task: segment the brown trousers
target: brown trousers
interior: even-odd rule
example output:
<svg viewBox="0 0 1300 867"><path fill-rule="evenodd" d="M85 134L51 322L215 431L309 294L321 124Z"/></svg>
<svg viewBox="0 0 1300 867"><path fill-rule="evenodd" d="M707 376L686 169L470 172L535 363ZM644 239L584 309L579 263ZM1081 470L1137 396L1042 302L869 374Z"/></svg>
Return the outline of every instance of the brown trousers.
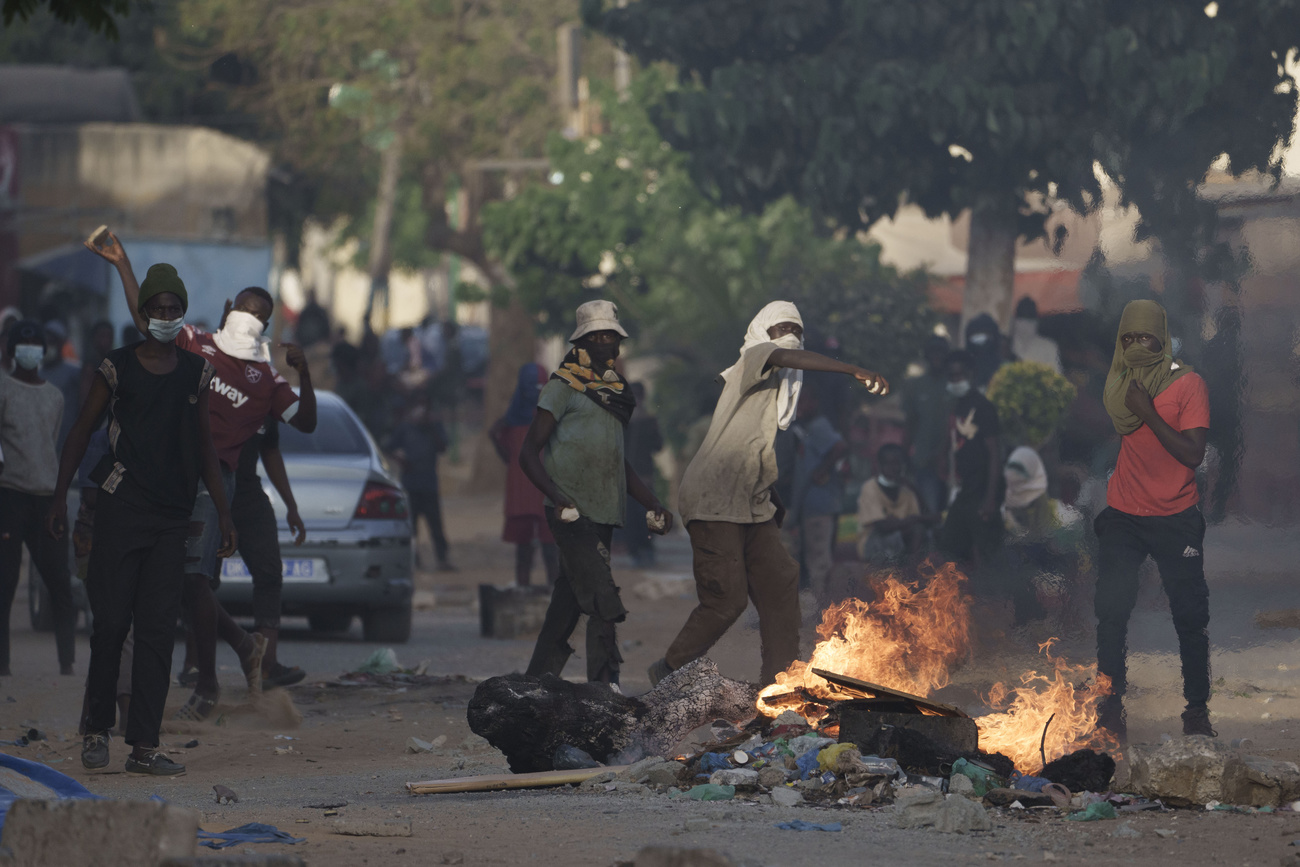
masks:
<svg viewBox="0 0 1300 867"><path fill-rule="evenodd" d="M743 613L752 598L759 617L762 662L761 683L766 685L798 658L800 618L798 594L799 568L784 547L774 520L755 525L694 520L686 526L692 542L694 572L699 602L664 656L668 666L674 670L704 655Z"/></svg>

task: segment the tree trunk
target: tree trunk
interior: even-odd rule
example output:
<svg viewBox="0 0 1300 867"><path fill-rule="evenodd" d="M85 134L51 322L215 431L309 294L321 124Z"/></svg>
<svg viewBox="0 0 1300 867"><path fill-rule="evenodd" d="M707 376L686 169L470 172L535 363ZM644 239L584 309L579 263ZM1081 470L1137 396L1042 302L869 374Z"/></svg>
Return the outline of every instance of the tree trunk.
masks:
<svg viewBox="0 0 1300 867"><path fill-rule="evenodd" d="M489 355L484 396L484 427L489 427L505 413L515 389L519 369L522 365L536 360L536 336L533 318L518 299L512 296L510 303L504 307L493 305L490 310L489 331ZM484 441L475 451L474 464L471 471L469 489L500 491L505 483L506 468L493 447Z"/></svg>
<svg viewBox="0 0 1300 867"><path fill-rule="evenodd" d="M1011 322L1015 268L1015 251L1018 237L1016 210L995 202L976 207L971 214L966 282L963 300L961 325L963 337L966 324L975 317L983 313L991 314L1005 334Z"/></svg>
<svg viewBox="0 0 1300 867"><path fill-rule="evenodd" d="M720 676L714 662L702 657L665 677L653 691L639 698L625 697L601 683L573 683L547 674L537 678L516 674L492 678L480 684L469 704L467 715L470 729L504 753L514 773L551 770L556 749L566 745L579 748L606 764L617 757L668 755L692 730L719 717L735 722L755 717L756 687Z"/></svg>
<svg viewBox="0 0 1300 867"><path fill-rule="evenodd" d="M397 135L389 146L381 154L381 168L368 266L370 288L365 317L366 321L370 322L377 296L384 295L385 314L379 328L373 329L380 333L387 329L387 304L388 276L391 264L390 243L391 229L403 153L402 135Z"/></svg>

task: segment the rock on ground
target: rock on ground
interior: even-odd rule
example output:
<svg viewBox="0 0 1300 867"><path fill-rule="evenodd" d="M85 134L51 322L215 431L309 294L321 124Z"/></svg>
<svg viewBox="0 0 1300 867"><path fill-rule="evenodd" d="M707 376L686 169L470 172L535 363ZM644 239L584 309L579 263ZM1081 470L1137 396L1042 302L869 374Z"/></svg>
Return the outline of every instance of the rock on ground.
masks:
<svg viewBox="0 0 1300 867"><path fill-rule="evenodd" d="M1239 755L1224 744L1205 736L1186 736L1155 745L1130 745L1128 758L1130 766L1129 786L1136 794L1153 799L1159 799L1173 806L1205 805L1211 801L1233 802L1232 793L1225 791L1225 778L1229 781L1242 775L1242 761Z"/></svg>

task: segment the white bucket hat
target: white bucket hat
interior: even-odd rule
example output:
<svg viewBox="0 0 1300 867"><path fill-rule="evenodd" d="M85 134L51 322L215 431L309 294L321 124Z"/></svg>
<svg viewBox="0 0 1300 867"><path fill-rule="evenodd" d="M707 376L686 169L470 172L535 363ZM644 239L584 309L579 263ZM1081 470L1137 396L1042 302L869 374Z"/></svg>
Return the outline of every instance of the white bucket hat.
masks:
<svg viewBox="0 0 1300 867"><path fill-rule="evenodd" d="M611 330L626 338L628 334L618 321L617 306L612 302L604 300L595 300L580 305L576 311L576 328L568 342L575 342L585 335L594 331Z"/></svg>

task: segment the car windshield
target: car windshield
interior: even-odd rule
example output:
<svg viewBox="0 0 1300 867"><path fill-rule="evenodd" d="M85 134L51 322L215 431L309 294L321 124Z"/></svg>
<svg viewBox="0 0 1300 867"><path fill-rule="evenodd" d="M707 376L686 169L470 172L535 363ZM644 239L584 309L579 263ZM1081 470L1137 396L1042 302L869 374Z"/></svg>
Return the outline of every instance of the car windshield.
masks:
<svg viewBox="0 0 1300 867"><path fill-rule="evenodd" d="M306 434L288 424L280 425L280 449L285 454L370 454L370 448L363 431L359 424L343 406L332 402L321 401L318 405L318 423L314 433Z"/></svg>

